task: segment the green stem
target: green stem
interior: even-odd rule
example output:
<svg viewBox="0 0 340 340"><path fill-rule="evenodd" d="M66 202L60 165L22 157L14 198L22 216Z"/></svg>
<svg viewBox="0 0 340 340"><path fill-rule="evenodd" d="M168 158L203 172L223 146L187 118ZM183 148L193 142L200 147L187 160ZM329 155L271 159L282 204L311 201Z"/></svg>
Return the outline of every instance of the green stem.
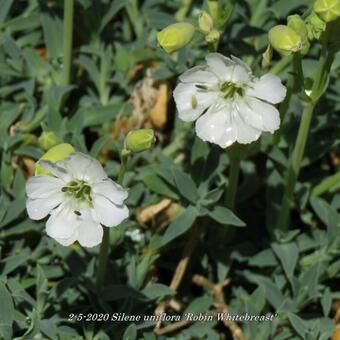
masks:
<svg viewBox="0 0 340 340"><path fill-rule="evenodd" d="M292 95L296 86L296 81L299 74L300 76L302 71L301 62L301 55L298 53L294 53L293 57L292 70L289 74L288 76L287 85L287 91L286 96L284 100L281 104L279 109L280 115L281 126L282 126L287 112L288 110ZM274 144L278 144L280 140L282 131L281 129L280 129L275 132L273 139Z"/></svg>
<svg viewBox="0 0 340 340"><path fill-rule="evenodd" d="M97 275L96 286L98 295L102 291L105 278L109 252L110 242L110 228L104 226L103 230L104 230L102 242L100 248L99 256L98 260ZM117 182L118 184L122 185L124 179L128 157L123 151L122 158L119 172Z"/></svg>
<svg viewBox="0 0 340 340"><path fill-rule="evenodd" d="M184 20L190 8L192 1L193 0L183 0L182 3L181 7L180 7L175 15L175 18L179 21Z"/></svg>
<svg viewBox="0 0 340 340"><path fill-rule="evenodd" d="M270 73L277 75L279 74L291 63L292 59L292 55L291 55L283 57L280 61L279 61L271 68Z"/></svg>
<svg viewBox="0 0 340 340"><path fill-rule="evenodd" d="M71 66L72 52L73 30L73 18L74 4L74 0L64 0L64 16L63 39L63 57L64 63L62 72L61 85L68 85L70 82L70 76Z"/></svg>
<svg viewBox="0 0 340 340"><path fill-rule="evenodd" d="M310 96L310 100L306 105L303 111L296 141L289 165L286 180L286 185L276 226L277 231L285 232L288 228L288 224L290 208L294 192L295 186L299 173L308 135L314 108L322 94L324 94L326 81L334 58L334 52L327 53L328 46L327 42L328 36L326 30L322 46L319 64L320 65L317 71Z"/></svg>
<svg viewBox="0 0 340 340"><path fill-rule="evenodd" d="M286 181L285 190L282 201L276 229L283 231L287 230L290 207L291 202L294 191L295 186L298 176L305 147L307 139L312 116L315 104L311 103L306 106L303 112L302 117L299 128L297 138L291 159L289 167Z"/></svg>
<svg viewBox="0 0 340 340"><path fill-rule="evenodd" d="M240 168L240 160L236 158L231 158L230 161L229 179L228 188L225 199L225 203L227 208L233 210L235 202L236 193L237 191L238 183Z"/></svg>

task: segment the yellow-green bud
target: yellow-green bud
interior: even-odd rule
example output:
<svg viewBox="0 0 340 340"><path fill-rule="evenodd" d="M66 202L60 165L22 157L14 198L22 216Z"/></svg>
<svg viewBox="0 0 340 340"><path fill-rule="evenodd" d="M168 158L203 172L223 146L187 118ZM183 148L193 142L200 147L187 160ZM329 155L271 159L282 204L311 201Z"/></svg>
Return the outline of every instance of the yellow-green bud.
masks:
<svg viewBox="0 0 340 340"><path fill-rule="evenodd" d="M199 27L202 32L206 34L207 34L213 29L213 25L214 25L212 17L205 11L202 11L199 16L198 21Z"/></svg>
<svg viewBox="0 0 340 340"><path fill-rule="evenodd" d="M326 23L322 20L319 17L315 12L312 12L306 19L306 24L308 35L308 39L311 40L316 39L318 40L323 32L325 31L326 27Z"/></svg>
<svg viewBox="0 0 340 340"><path fill-rule="evenodd" d="M186 46L192 39L195 33L195 29L193 25L189 23L178 23L172 24L168 26L161 31L157 33L157 39L159 44L167 53L171 53L176 51Z"/></svg>
<svg viewBox="0 0 340 340"><path fill-rule="evenodd" d="M268 35L271 46L277 51L283 55L289 55L293 52L297 52L297 51L301 50L302 44L301 38L294 30L287 26L283 25L277 25L270 30Z"/></svg>
<svg viewBox="0 0 340 340"><path fill-rule="evenodd" d="M316 0L313 7L314 11L326 22L329 22L335 20L340 17L340 0Z"/></svg>
<svg viewBox="0 0 340 340"><path fill-rule="evenodd" d="M39 145L44 151L46 151L50 149L54 146L61 143L62 141L54 132L50 131L51 132L43 132L38 139Z"/></svg>
<svg viewBox="0 0 340 340"><path fill-rule="evenodd" d="M220 35L220 33L216 30L215 30L211 31L211 32L207 34L205 38L208 43L213 43L219 41Z"/></svg>
<svg viewBox="0 0 340 340"><path fill-rule="evenodd" d="M308 40L308 35L307 28L304 21L303 20L299 15L292 15L287 17L287 26L294 30L301 38L301 52L302 54L306 54L309 50L310 44Z"/></svg>
<svg viewBox="0 0 340 340"><path fill-rule="evenodd" d="M46 169L42 167L39 163L41 160L45 160L49 161L54 162L65 159L69 153L76 151L75 150L72 145L66 143L62 143L53 147L46 152L39 160L35 165L35 175L44 174L50 175L51 173Z"/></svg>
<svg viewBox="0 0 340 340"><path fill-rule="evenodd" d="M136 153L141 152L147 150L152 146L155 141L154 131L151 129L141 129L137 130L131 131L126 135L125 141L124 148L129 152Z"/></svg>

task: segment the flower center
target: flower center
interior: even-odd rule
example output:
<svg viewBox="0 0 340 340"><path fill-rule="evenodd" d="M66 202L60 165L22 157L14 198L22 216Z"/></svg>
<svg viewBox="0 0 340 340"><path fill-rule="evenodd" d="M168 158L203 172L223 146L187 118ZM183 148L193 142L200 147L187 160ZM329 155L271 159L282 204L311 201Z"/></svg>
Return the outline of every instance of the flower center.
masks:
<svg viewBox="0 0 340 340"><path fill-rule="evenodd" d="M221 84L219 88L220 90L223 94L225 99L230 99L234 97L237 94L242 97L244 94L245 93L244 86L243 84L238 84L231 82L228 81Z"/></svg>
<svg viewBox="0 0 340 340"><path fill-rule="evenodd" d="M62 191L71 196L76 200L88 202L91 206L92 202L91 191L91 188L85 181L81 180L74 180L70 182L66 186L62 188Z"/></svg>

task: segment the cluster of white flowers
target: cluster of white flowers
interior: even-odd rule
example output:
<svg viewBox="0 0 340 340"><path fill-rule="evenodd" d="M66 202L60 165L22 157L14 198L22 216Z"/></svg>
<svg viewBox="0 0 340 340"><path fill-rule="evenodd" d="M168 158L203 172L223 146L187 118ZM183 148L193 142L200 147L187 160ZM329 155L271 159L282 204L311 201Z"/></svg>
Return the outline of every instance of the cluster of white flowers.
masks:
<svg viewBox="0 0 340 340"><path fill-rule="evenodd" d="M27 200L26 205L29 217L34 220L39 220L51 214L46 224L46 233L61 244L66 246L78 241L82 246L91 247L98 245L102 241L103 231L101 224L108 227L117 226L128 217L129 213L124 201L127 197L127 191L109 178L98 161L90 156L77 152L72 152L64 159L54 163L47 161L40 161L41 166L50 171L51 175L44 174L31 177L26 184Z"/></svg>
<svg viewBox="0 0 340 340"><path fill-rule="evenodd" d="M286 89L278 77L272 74L267 74L259 78L254 77L249 67L239 59L235 57L228 58L218 53L211 53L206 56L207 65L193 67L179 77L180 82L174 91L174 97L180 118L185 121L196 121L196 133L202 140L217 144L223 148L228 147L236 141L243 144L250 143L258 139L263 131L273 132L279 128L280 122L279 111L271 104L276 104L282 101L286 94Z"/></svg>
<svg viewBox="0 0 340 340"><path fill-rule="evenodd" d="M286 94L286 89L275 75L267 74L259 78L253 76L249 67L236 57L227 58L217 53L211 53L206 56L207 65L194 67L180 76L180 83L173 92L180 118L185 121L196 121L196 133L202 140L214 143L226 148L236 141L240 143L250 143L258 139L263 131L273 132L279 127L280 121L279 113L273 104L281 102ZM47 174L42 174L29 179L26 186L28 216L35 221L50 215L46 225L46 233L65 246L77 241L83 246L92 247L101 243L103 235L102 225L109 227L116 226L128 217L129 213L124 201L127 197L127 191L109 178L98 161L79 152L72 152L65 159L56 162L40 161L40 165L51 172ZM133 241L141 241L143 237L139 230L126 233ZM148 132L149 140L153 139L153 131L151 136Z"/></svg>

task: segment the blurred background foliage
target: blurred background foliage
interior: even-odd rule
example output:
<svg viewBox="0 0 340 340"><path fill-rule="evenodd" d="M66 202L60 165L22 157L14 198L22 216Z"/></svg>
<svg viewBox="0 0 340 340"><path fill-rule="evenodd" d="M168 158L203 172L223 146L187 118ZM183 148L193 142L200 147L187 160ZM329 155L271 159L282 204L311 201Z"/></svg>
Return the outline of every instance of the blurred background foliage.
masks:
<svg viewBox="0 0 340 340"><path fill-rule="evenodd" d="M279 241L271 242L271 232L283 190L283 178L297 131L302 106L298 96L294 96L283 128L280 144L272 144L272 135L266 134L255 144L250 157L241 162L241 177L234 214L223 206L223 194L227 179L229 160L226 151L198 140L191 125L178 120L171 94L179 74L202 61L209 50L204 38L196 37L187 47L170 56L157 46L156 33L167 25L183 19L196 24L200 10L208 8L204 1L128 0L75 0L71 82L65 85L61 76L63 61L63 1L26 1L0 0L0 137L1 163L0 230L0 339L209 339L232 338L229 329L221 322L189 322L170 333L165 322L153 332L156 322L130 323L126 322L68 321L69 314L118 312L152 315L157 307L171 315L182 315L186 313L217 312L215 291L198 285L197 274L220 286L227 276L231 281L223 289L226 309L232 314L279 314L272 322L247 322L240 324L246 339L329 339L340 319L339 180L325 191L321 184L339 171L340 57L334 63L327 92L317 106L298 184L289 230ZM44 152L37 141L43 131L53 131L60 139L99 159L112 179L116 179L124 136L130 130L143 127L154 128L157 136L157 144L152 150L134 156L130 159L124 185L129 188L130 219L111 231L111 253L105 288L100 296L96 295L94 279L97 248L85 249L76 244L65 248L44 235L44 223L28 220L25 210L25 182L34 172L34 164ZM237 2L220 42L219 53L240 57L251 65L255 74L260 75L262 55L268 45L267 32L274 25L284 22L287 14L302 13L311 3L307 0L295 1L241 0ZM319 47L315 44L302 62L305 76L312 74L318 62ZM289 60L283 63L276 54L271 63L283 81L287 80ZM223 229L227 231L227 239L218 238Z"/></svg>

